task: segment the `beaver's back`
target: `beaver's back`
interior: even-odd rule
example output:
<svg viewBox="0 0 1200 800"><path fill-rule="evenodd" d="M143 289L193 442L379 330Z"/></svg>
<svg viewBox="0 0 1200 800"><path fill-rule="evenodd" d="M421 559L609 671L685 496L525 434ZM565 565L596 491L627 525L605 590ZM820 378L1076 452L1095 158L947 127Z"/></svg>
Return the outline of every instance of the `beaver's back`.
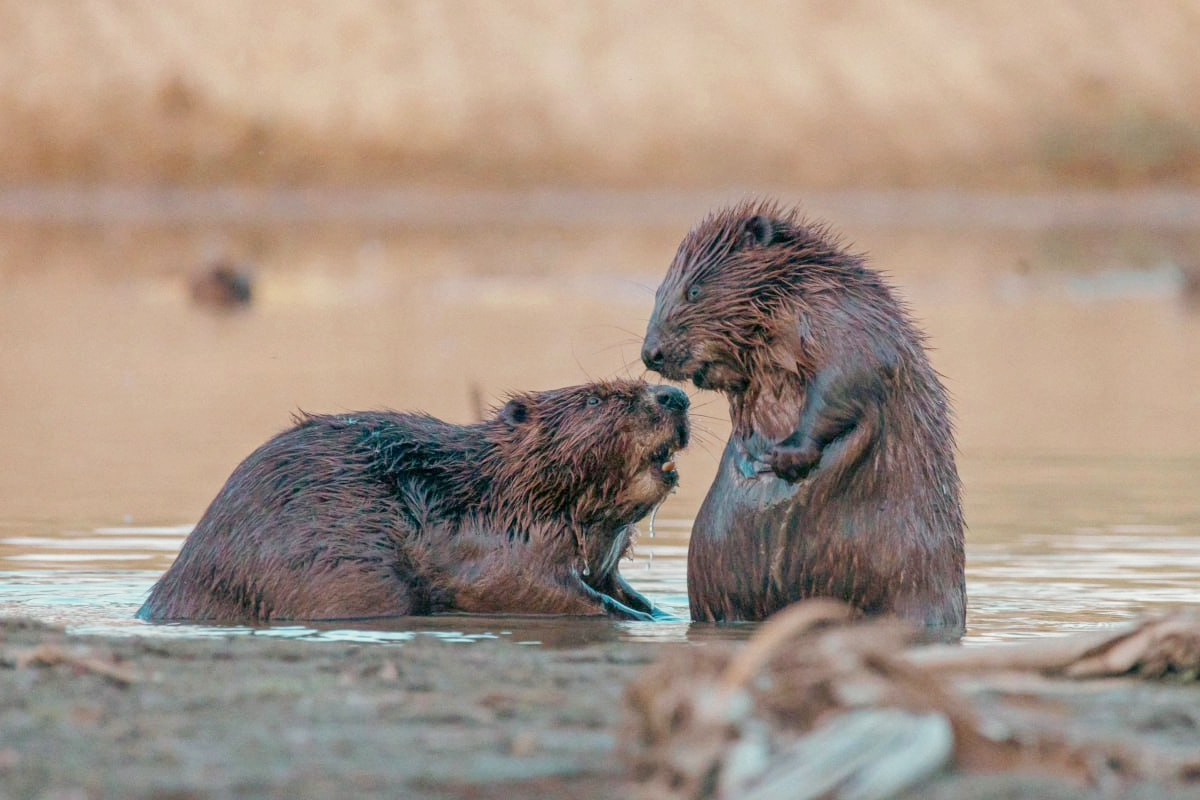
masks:
<svg viewBox="0 0 1200 800"><path fill-rule="evenodd" d="M424 600L401 545L408 532L405 522L423 510L411 507L415 498L401 496L379 473L378 454L371 444L372 433L384 428L389 438L400 439L428 418L377 412L366 415L309 417L260 446L236 468L184 544L176 561L155 585L138 615L152 620L311 619L376 616L385 608L398 615L421 612Z"/></svg>

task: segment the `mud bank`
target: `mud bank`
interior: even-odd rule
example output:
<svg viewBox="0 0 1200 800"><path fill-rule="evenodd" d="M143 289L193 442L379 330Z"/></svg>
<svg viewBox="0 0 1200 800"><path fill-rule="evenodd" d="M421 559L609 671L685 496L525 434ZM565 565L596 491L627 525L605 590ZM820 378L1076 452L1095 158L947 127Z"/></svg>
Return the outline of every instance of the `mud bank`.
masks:
<svg viewBox="0 0 1200 800"><path fill-rule="evenodd" d="M390 796L412 798L590 798L631 796L619 752L623 688L653 660L713 646L700 640L666 645L599 641L530 647L502 639L461 644L420 636L399 646L286 641L259 636L221 639L107 638L77 636L27 620L0 620L0 798L309 798L341 796ZM1050 707L1074 729L1183 754L1200 751L1200 687L1188 684L1128 680L1058 681L1041 679L1004 686L981 680L971 694L982 707L991 707L1000 695ZM1012 773L960 774L948 771L906 797L1093 797L1096 791L1062 776ZM1196 787L1173 788L1144 781L1112 789L1111 796L1191 797Z"/></svg>
<svg viewBox="0 0 1200 800"><path fill-rule="evenodd" d="M0 620L0 798L121 798L401 796L411 798L503 797L507 798L620 796L622 780L613 740L624 683L657 653L655 646L599 645L563 650L500 641L456 644L421 636L400 646L306 643L251 637L205 640L76 637L26 620Z"/></svg>

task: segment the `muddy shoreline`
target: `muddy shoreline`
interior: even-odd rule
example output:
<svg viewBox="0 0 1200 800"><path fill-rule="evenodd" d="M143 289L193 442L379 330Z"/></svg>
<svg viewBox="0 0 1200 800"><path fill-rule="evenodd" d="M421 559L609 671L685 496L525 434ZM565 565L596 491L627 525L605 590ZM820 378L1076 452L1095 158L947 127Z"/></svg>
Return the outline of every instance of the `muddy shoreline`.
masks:
<svg viewBox="0 0 1200 800"><path fill-rule="evenodd" d="M66 797L109 798L405 796L415 798L496 797L597 797L623 794L621 769L612 753L622 685L660 650L655 645L601 644L562 650L499 640L462 645L421 636L400 646L301 642L255 637L200 640L75 636L29 620L2 620L0 632L0 798ZM33 653L39 648L64 660L48 666Z"/></svg>
<svg viewBox="0 0 1200 800"><path fill-rule="evenodd" d="M647 665L669 651L707 646L701 643L590 642L569 647L525 646L503 638L464 645L421 636L398 645L301 642L253 636L206 639L80 637L27 619L0 619L0 798L296 798L344 796L402 796L408 798L582 798L630 796L632 791L618 751L624 686ZM1193 684L1106 680L1068 684L1044 680L1012 686L981 681L975 695L984 706L1002 695L1025 694L1051 702L1075 729L1200 751L1200 688ZM1051 775L946 775L910 794L915 797L1094 796L1094 790ZM1143 784L1118 789L1112 796L1186 797L1169 787Z"/></svg>

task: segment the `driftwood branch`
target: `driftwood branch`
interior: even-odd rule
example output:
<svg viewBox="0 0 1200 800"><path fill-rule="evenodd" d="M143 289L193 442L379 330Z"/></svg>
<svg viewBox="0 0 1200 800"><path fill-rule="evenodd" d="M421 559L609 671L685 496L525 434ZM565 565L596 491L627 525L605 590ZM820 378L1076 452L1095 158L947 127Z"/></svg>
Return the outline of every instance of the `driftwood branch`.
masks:
<svg viewBox="0 0 1200 800"><path fill-rule="evenodd" d="M972 647L940 646L917 649L907 652L904 657L910 662L925 669L949 672L1020 670L1078 678L1088 678L1133 675L1149 678L1158 678L1173 675L1185 680L1195 679L1200 671L1200 610L1183 609L1163 617L1145 618L1115 629L1019 642Z"/></svg>
<svg viewBox="0 0 1200 800"><path fill-rule="evenodd" d="M1200 757L1185 757L1118 736L1110 740L1069 732L1056 702L1029 689L1042 678L1027 678L1021 695L1022 715L997 713L997 707L984 707L959 683L1002 674L1048 675L1055 680L1120 676L1193 680L1200 669L1200 614L1193 609L1141 620L1116 630L985 647L914 646L916 632L896 620L853 621L850 609L829 600L794 605L772 618L745 646L714 646L668 655L637 678L627 690L627 759L644 796L657 798L888 797L945 772L1037 772L1100 790L1131 780L1180 784L1200 778Z"/></svg>

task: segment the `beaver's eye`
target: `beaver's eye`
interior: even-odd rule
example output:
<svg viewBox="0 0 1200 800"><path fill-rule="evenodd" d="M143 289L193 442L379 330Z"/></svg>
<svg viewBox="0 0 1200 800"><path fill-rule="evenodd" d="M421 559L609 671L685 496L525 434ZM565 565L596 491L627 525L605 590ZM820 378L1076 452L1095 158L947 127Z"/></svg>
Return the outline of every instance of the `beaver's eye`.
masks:
<svg viewBox="0 0 1200 800"><path fill-rule="evenodd" d="M586 402L588 406L595 406L599 404L600 400L598 396L592 395L587 398Z"/></svg>
<svg viewBox="0 0 1200 800"><path fill-rule="evenodd" d="M697 284L693 284L686 290L686 296L688 300L694 302L700 297L700 289Z"/></svg>

